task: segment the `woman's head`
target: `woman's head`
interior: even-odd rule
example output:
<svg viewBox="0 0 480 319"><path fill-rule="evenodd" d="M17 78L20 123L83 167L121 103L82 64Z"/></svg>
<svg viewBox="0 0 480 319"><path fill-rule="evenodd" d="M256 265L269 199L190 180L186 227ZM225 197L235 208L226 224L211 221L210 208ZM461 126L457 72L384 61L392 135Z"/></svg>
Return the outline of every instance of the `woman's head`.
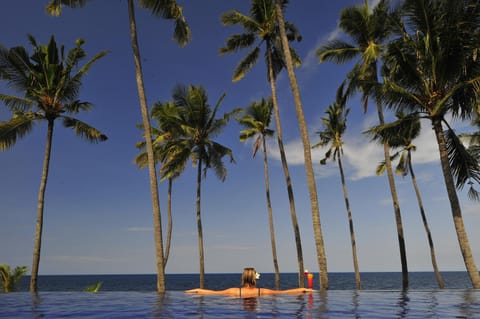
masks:
<svg viewBox="0 0 480 319"><path fill-rule="evenodd" d="M242 274L241 286L244 287L256 287L256 270L253 268L244 268L244 270Z"/></svg>

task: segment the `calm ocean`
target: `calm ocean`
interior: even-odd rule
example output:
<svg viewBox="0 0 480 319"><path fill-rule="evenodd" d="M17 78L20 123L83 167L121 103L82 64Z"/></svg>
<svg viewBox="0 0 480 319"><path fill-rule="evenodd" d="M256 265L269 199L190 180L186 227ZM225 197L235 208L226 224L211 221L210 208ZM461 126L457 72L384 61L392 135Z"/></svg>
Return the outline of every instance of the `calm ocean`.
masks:
<svg viewBox="0 0 480 319"><path fill-rule="evenodd" d="M355 290L354 276L350 273L333 273L329 275L331 290L298 295L282 295L243 299L220 296L205 296L185 294L183 290L198 287L198 274L167 274L167 292L163 294L155 293L155 275L91 275L39 276L39 294L28 293L28 277L23 278L16 293L0 294L0 318L97 318L101 319L168 318L286 318L418 318L480 318L480 290L473 290L465 272L448 272L442 273L448 289L438 290L433 273L410 273L410 290L401 291L401 273L362 273L363 290ZM239 285L240 274L206 274L206 288L219 289ZM282 288L297 286L297 274L281 274ZM273 274L262 274L258 282L261 287L273 287ZM99 293L82 292L85 287L99 282L104 282ZM314 289L318 284L318 274L315 274Z"/></svg>
<svg viewBox="0 0 480 319"><path fill-rule="evenodd" d="M101 291L132 291L147 292L156 290L156 275L55 275L53 276L39 276L38 283L38 291L82 291L85 287L103 281ZM402 290L402 285L401 273L391 272L368 272L361 274L362 286L363 290ZM199 274L167 274L166 278L167 290L180 291L199 287ZM240 285L240 273L222 273L220 274L205 274L205 287L211 289L223 289ZM438 289L433 272L413 272L409 275L410 283L410 289L417 290L423 290ZM466 272L441 272L447 289L470 289L471 285ZM353 273L329 273L330 290L352 290L356 287ZM296 273L283 273L280 277L282 290L298 286L298 278ZM274 274L265 272L257 282L258 286L268 288L274 288ZM18 291L28 291L29 275L23 278L18 286ZM318 274L314 274L314 290L319 288Z"/></svg>

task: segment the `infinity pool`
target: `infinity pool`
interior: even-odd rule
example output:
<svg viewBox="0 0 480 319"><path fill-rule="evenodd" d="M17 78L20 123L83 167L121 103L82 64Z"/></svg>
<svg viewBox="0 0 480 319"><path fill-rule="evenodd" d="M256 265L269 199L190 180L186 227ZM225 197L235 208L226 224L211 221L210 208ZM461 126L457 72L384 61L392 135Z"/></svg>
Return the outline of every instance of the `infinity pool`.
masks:
<svg viewBox="0 0 480 319"><path fill-rule="evenodd" d="M243 299L214 296L187 295L179 291L174 291L161 294L150 292L101 292L96 294L81 292L43 292L36 295L25 292L0 294L0 318L205 318L370 318L480 318L480 291L472 290L441 290L403 292L399 291L367 291L334 290L323 293L319 292L297 296L288 295Z"/></svg>

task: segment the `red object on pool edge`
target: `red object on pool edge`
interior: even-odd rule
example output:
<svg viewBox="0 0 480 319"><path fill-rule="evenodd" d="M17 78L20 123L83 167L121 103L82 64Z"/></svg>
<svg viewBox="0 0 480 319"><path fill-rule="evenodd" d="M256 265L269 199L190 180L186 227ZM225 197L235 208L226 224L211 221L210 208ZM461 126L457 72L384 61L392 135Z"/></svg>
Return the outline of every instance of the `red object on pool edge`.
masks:
<svg viewBox="0 0 480 319"><path fill-rule="evenodd" d="M308 284L308 288L312 289L313 287L313 279L314 275L310 273L307 274Z"/></svg>

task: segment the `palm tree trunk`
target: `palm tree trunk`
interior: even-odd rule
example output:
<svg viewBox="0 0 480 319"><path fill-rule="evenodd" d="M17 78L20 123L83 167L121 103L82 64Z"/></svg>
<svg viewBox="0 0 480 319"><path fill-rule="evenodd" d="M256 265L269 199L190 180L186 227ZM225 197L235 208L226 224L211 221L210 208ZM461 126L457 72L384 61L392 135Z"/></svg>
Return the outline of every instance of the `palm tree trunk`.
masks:
<svg viewBox="0 0 480 319"><path fill-rule="evenodd" d="M39 190L37 208L36 230L35 237L32 266L30 284L30 292L36 293L38 289L37 280L38 282L38 274L40 259L41 251L41 247L43 224L44 202L46 188L49 170L49 165L51 153L52 142L54 125L54 120L49 118L48 122L46 143L44 157L41 180Z"/></svg>
<svg viewBox="0 0 480 319"><path fill-rule="evenodd" d="M199 264L200 280L199 287L203 289L204 287L205 276L204 263L204 255L203 234L201 218L201 184L202 164L202 160L200 159L198 160L197 177L197 184L196 207L196 216L197 222L198 240L199 260Z"/></svg>
<svg viewBox="0 0 480 319"><path fill-rule="evenodd" d="M270 197L269 180L268 162L265 137L262 138L264 157L264 168L265 182L266 192L267 208L269 224L272 253L275 275L275 286L278 291L280 288L280 275L276 247L275 235L273 219L273 215L271 201Z"/></svg>
<svg viewBox="0 0 480 319"><path fill-rule="evenodd" d="M390 148L388 143L384 143L383 146L384 152L385 164L394 210L397 231L397 235L399 244L399 249L401 261L402 277L402 286L404 290L408 289L409 283L409 277L406 250L405 240L403 230L403 226L399 202L395 184L393 171L391 162L390 153ZM384 125L385 123L381 102L377 99L376 103L378 116L380 125ZM375 74L375 79L378 84L377 77ZM376 64L371 67L377 68Z"/></svg>
<svg viewBox="0 0 480 319"><path fill-rule="evenodd" d="M473 288L477 289L480 288L480 276L476 266L470 246L467 234L465 229L460 205L456 191L454 182L450 168L445 139L441 122L441 119L432 119L432 123L439 148L441 165L444 177L446 187L450 203L454 223L460 248L468 274L472 283Z"/></svg>
<svg viewBox="0 0 480 319"><path fill-rule="evenodd" d="M276 12L280 30L283 49L289 78L295 103L295 107L303 144L304 152L305 167L312 211L312 221L317 251L317 255L320 272L320 289L328 289L329 285L328 280L327 262L326 257L322 231L321 226L317 192L311 157L311 149L310 142L299 91L293 68L293 64L286 34L282 9L281 4L282 0L276 0Z"/></svg>
<svg viewBox="0 0 480 319"><path fill-rule="evenodd" d="M358 263L356 244L353 220L350 207L347 189L344 174L343 167L341 159L341 155L338 155L338 163L340 172L341 180L344 196L347 213L349 224L350 235L352 250L352 254L356 283L357 289L361 289L361 280Z"/></svg>
<svg viewBox="0 0 480 319"><path fill-rule="evenodd" d="M443 279L440 273L437 265L435 252L434 245L431 233L429 227L425 212L424 210L423 203L419 189L413 169L411 158L411 153L409 150L407 154L408 156L408 164L411 178L412 182L416 195L421 215L422 220L427 236L430 249L430 253L432 264L437 282L439 286L442 290L445 286Z"/></svg>
<svg viewBox="0 0 480 319"><path fill-rule="evenodd" d="M164 258L164 267L166 267L168 260L170 251L173 223L172 213L171 206L172 198L173 178L169 178L168 181L168 185L167 206L167 217L168 221L167 230L166 244Z"/></svg>
<svg viewBox="0 0 480 319"><path fill-rule="evenodd" d="M140 55L137 36L134 6L133 0L128 0L128 6L130 30L131 39L136 73L136 79L138 92L145 135L147 156L151 195L152 199L152 208L154 228L155 251L156 255L157 283L157 291L161 293L165 292L165 274L161 217L156 170L151 135L151 129L148 112L147 102L144 87L143 78Z"/></svg>
<svg viewBox="0 0 480 319"><path fill-rule="evenodd" d="M272 94L272 99L277 135L277 139L282 165L287 187L292 224L294 232L297 255L298 267L299 268L298 277L299 287L305 287L303 254L301 238L296 212L293 189L290 176L283 143L283 137L281 125L275 81L273 73L272 61L270 44L267 42L268 75L268 79L270 83Z"/></svg>

